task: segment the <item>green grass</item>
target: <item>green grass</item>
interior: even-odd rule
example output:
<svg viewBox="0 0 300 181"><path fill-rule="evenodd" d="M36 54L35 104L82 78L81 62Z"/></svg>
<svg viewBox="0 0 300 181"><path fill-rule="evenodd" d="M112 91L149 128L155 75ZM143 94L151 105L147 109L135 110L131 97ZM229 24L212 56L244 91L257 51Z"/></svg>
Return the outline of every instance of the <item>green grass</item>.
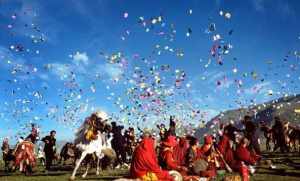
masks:
<svg viewBox="0 0 300 181"><path fill-rule="evenodd" d="M3 168L2 164L0 164L1 165L0 174L0 180L3 181L56 181L64 181L69 179L71 175L72 171L73 170L55 171L50 171L47 173L44 172L44 168L42 166L38 166L38 167L34 169L34 173L30 176L26 176L18 171L11 173L7 174L3 172L2 168ZM84 179L81 178L81 174L85 171L84 168L80 168L78 172L79 172L76 176L76 180L95 180L106 181L113 180L118 178L123 177L128 175L128 170L119 170L121 169L113 170L105 170L100 172L100 175L96 176L95 173L95 169L91 169L89 172L88 176Z"/></svg>
<svg viewBox="0 0 300 181"><path fill-rule="evenodd" d="M264 160L257 167L257 172L250 177L252 181L300 181L300 153L294 153L285 154L275 153L274 154L268 153L264 153L264 158L267 159L272 160L273 164L278 167L275 169L269 169ZM36 167L33 176L25 176L17 171L6 176L3 171L3 166L4 165L0 164L0 180L3 181L51 181L62 181L68 180L71 174L72 170L58 171L52 171L47 174L43 172L44 169L40 166ZM110 170L102 171L99 176L95 176L95 169L91 170L89 175L84 179L81 178L81 174L84 170L82 169L78 171L81 173L76 176L77 180L94 180L107 181L122 177L128 175L128 170ZM221 176L216 180L222 180Z"/></svg>

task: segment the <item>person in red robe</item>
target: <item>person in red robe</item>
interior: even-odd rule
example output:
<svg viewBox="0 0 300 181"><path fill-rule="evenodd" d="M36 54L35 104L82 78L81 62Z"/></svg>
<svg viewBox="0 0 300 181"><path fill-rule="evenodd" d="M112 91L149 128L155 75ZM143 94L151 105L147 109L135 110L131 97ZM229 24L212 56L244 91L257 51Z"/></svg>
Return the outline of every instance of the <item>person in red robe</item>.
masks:
<svg viewBox="0 0 300 181"><path fill-rule="evenodd" d="M133 178L139 178L143 180L143 177L150 175L155 174L156 179L152 179L155 180L160 180L171 181L174 179L170 175L167 170L162 170L158 164L158 161L155 153L154 144L154 140L150 137L144 137L141 142L137 147L133 154L133 156L130 171L130 176Z"/></svg>
<svg viewBox="0 0 300 181"><path fill-rule="evenodd" d="M201 171L200 174L201 177L206 177L211 178L216 177L216 170L218 166L219 168L219 164L216 152L214 151L213 142L213 137L210 135L208 135L204 137L204 145L197 150L197 158L200 158L206 160L208 163L208 167L206 171Z"/></svg>
<svg viewBox="0 0 300 181"><path fill-rule="evenodd" d="M162 146L163 146L162 150L160 154L159 161L160 159L160 165L161 165L163 169L170 170L175 170L181 172L181 174L185 175L187 171L187 168L183 166L180 165L173 157L173 149L177 144L176 137L174 136L168 136L166 140L167 141L162 142Z"/></svg>
<svg viewBox="0 0 300 181"><path fill-rule="evenodd" d="M248 149L249 141L247 138L243 138L237 148L235 152L235 156L236 160L234 162L236 163L232 163L232 168L236 171L237 171L242 175L243 181L249 181L249 169L248 165L254 165L259 160L259 156L251 154L251 153Z"/></svg>
<svg viewBox="0 0 300 181"><path fill-rule="evenodd" d="M173 158L176 160L178 164L182 166L183 165L185 165L185 156L187 153L187 149L188 151L189 146L188 142L185 137L181 137L179 140L179 143L174 147L173 152Z"/></svg>
<svg viewBox="0 0 300 181"><path fill-rule="evenodd" d="M233 160L234 162L234 153L230 143L230 138L226 129L225 128L224 133L220 138L219 142L217 146L218 150L223 156L227 164L229 164L231 167ZM222 160L221 164L221 168L225 169L225 164Z"/></svg>
<svg viewBox="0 0 300 181"><path fill-rule="evenodd" d="M257 164L255 163L259 160L259 156L257 155L252 154L248 149L247 147L248 147L249 142L247 138L243 138L241 144L237 147L236 151L236 155L235 155L237 159L237 160L245 162L248 165L252 165Z"/></svg>

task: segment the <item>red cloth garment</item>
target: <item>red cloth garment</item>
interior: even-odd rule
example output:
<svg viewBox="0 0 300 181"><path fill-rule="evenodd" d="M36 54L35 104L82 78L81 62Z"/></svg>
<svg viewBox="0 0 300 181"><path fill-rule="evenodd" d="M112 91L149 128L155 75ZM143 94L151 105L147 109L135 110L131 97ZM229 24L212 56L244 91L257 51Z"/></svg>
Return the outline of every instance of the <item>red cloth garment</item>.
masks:
<svg viewBox="0 0 300 181"><path fill-rule="evenodd" d="M243 145L239 145L237 149L236 148L236 153L235 155L238 160L241 161L245 162L247 164L255 164L257 160L257 159L258 158L253 155L251 155L250 151L245 147Z"/></svg>
<svg viewBox="0 0 300 181"><path fill-rule="evenodd" d="M230 145L229 144L229 137L224 134L221 138L218 144L218 148L221 154L222 153L224 156L225 154L227 149Z"/></svg>
<svg viewBox="0 0 300 181"><path fill-rule="evenodd" d="M163 147L164 146L171 147L175 147L177 144L176 137L174 136L168 136L166 140L162 142Z"/></svg>
<svg viewBox="0 0 300 181"><path fill-rule="evenodd" d="M212 141L212 137L208 136L204 138L205 140L205 144L197 150L197 158L200 159L200 158L206 160L208 162L208 166L207 170L203 171L200 172L200 176L203 177L207 177L211 178L216 176L216 166L214 161L213 160L209 160L209 156L210 158L212 155L211 147Z"/></svg>
<svg viewBox="0 0 300 181"><path fill-rule="evenodd" d="M220 140L218 144L218 149L223 156L227 164L231 165L231 161L232 163L234 159L234 156L232 148L230 148L230 138L226 135L224 134ZM221 167L224 168L225 168L225 165L222 160L221 163Z"/></svg>
<svg viewBox="0 0 300 181"><path fill-rule="evenodd" d="M144 176L147 172L151 172L155 173L159 180L172 181L173 179L166 170L162 170L158 164L158 161L155 153L154 146L154 140L151 138L144 138L136 149L133 155L130 171L130 174L132 178L140 178Z"/></svg>
<svg viewBox="0 0 300 181"><path fill-rule="evenodd" d="M212 144L213 142L213 137L210 135L208 135L204 137L204 144Z"/></svg>
<svg viewBox="0 0 300 181"><path fill-rule="evenodd" d="M173 149L173 157L176 162L180 165L185 165L185 156L187 152L189 146L188 143L185 138L180 138L179 144L176 145Z"/></svg>
<svg viewBox="0 0 300 181"><path fill-rule="evenodd" d="M204 154L208 153L209 149L210 151L211 145L203 144L205 145L200 146L202 147L197 148L197 159L200 158L204 158L207 156Z"/></svg>
<svg viewBox="0 0 300 181"><path fill-rule="evenodd" d="M244 165L240 165L239 171L242 176L242 180L245 181L249 181L250 180L249 177L249 171L248 167Z"/></svg>
<svg viewBox="0 0 300 181"><path fill-rule="evenodd" d="M173 159L173 154L171 149L167 148L165 148L161 153L160 158L161 156L162 161L164 164L165 168L163 167L164 169L171 170L178 170L178 166L177 162Z"/></svg>
<svg viewBox="0 0 300 181"><path fill-rule="evenodd" d="M28 158L29 163L31 166L35 166L36 164L36 159L34 153L34 147L33 143L26 141L23 142L19 144L18 144L14 154L15 154L16 159L15 164L18 165L19 165L22 160L27 160Z"/></svg>

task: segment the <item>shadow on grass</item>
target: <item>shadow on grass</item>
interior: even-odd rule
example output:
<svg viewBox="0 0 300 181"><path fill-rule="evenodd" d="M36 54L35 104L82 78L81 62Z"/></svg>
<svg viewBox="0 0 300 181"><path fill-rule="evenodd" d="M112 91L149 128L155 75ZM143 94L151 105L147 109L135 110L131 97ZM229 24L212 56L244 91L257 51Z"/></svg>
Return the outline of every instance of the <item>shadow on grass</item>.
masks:
<svg viewBox="0 0 300 181"><path fill-rule="evenodd" d="M287 172L284 170L282 171L278 171L270 173L271 172L259 172L258 174L274 175L281 176L285 176L296 177L300 177L300 173L291 172Z"/></svg>

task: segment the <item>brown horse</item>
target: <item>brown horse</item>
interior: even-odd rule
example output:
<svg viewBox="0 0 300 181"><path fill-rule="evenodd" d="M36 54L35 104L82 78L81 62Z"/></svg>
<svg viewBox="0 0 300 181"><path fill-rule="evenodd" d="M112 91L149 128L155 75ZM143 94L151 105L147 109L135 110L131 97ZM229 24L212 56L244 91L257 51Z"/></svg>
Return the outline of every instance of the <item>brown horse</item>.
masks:
<svg viewBox="0 0 300 181"><path fill-rule="evenodd" d="M28 141L24 141L18 144L17 145L13 153L13 154L15 157L15 165L18 166L19 166L21 172L23 172L26 174L30 174L32 173L32 169L36 164L36 159L34 153L34 145L32 142Z"/></svg>
<svg viewBox="0 0 300 181"><path fill-rule="evenodd" d="M270 142L273 140L273 136L271 127L266 125L267 124L261 124L261 127L260 128L263 133L264 133L264 137L266 138L266 150L269 151L271 150Z"/></svg>
<svg viewBox="0 0 300 181"><path fill-rule="evenodd" d="M296 151L300 151L299 147L300 139L300 128L293 126L288 127L290 128L288 136L289 136L289 144L288 142L290 149L291 150Z"/></svg>

